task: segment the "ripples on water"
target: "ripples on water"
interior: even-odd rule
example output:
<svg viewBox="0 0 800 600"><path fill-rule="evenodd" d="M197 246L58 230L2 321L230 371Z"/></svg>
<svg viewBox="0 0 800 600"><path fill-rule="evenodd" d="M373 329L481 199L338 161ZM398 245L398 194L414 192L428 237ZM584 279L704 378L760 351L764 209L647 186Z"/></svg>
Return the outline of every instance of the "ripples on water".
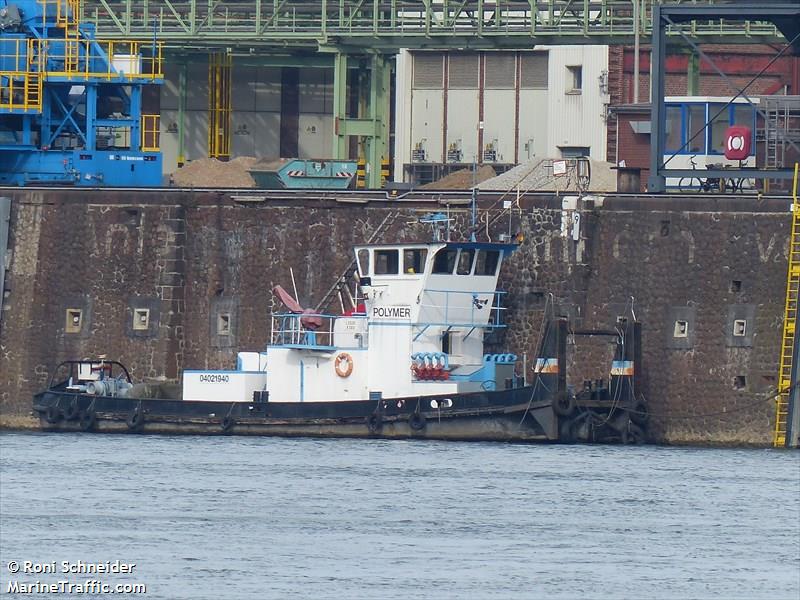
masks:
<svg viewBox="0 0 800 600"><path fill-rule="evenodd" d="M147 598L377 598L738 599L797 600L800 596L800 455L796 452L638 447L568 446L349 440L61 434L5 434L0 436L0 594L6 593L8 560L137 562L135 575L96 576L109 582L141 582L148 586ZM19 581L57 580L28 574Z"/></svg>

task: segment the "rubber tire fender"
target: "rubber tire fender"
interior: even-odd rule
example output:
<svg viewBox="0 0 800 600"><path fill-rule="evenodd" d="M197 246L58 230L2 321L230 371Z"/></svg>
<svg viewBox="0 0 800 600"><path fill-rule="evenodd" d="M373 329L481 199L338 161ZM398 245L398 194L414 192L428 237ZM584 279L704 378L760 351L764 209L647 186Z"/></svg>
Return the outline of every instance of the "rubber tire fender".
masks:
<svg viewBox="0 0 800 600"><path fill-rule="evenodd" d="M127 427L131 430L137 430L141 429L144 424L144 413L140 406L137 407L130 415L126 420Z"/></svg>
<svg viewBox="0 0 800 600"><path fill-rule="evenodd" d="M629 411L630 420L640 427L645 426L649 419L649 413L646 402L639 400L634 403L632 408Z"/></svg>
<svg viewBox="0 0 800 600"><path fill-rule="evenodd" d="M646 441L646 436L644 430L634 423L630 423L621 433L621 440L623 444L630 445L643 445Z"/></svg>
<svg viewBox="0 0 800 600"><path fill-rule="evenodd" d="M56 424L60 422L63 417L63 413L57 404L47 407L45 414L46 421L51 424Z"/></svg>
<svg viewBox="0 0 800 600"><path fill-rule="evenodd" d="M81 411L78 400L77 396L74 396L70 402L70 403L65 411L64 417L66 421L71 421L76 420L80 417Z"/></svg>
<svg viewBox="0 0 800 600"><path fill-rule="evenodd" d="M95 427L97 419L96 414L93 410L88 410L86 411L80 411L78 418L79 425L81 430L87 432L92 431Z"/></svg>
<svg viewBox="0 0 800 600"><path fill-rule="evenodd" d="M425 429L426 425L426 419L420 412L415 412L410 415L408 422L410 428L414 431L421 431Z"/></svg>
<svg viewBox="0 0 800 600"><path fill-rule="evenodd" d="M373 413L367 417L366 421L368 429L371 434L377 434L381 432L383 425L383 420L381 415L377 413Z"/></svg>
<svg viewBox="0 0 800 600"><path fill-rule="evenodd" d="M553 409L556 414L562 417L569 417L576 411L576 401L574 397L567 392L560 392L554 397L552 404Z"/></svg>
<svg viewBox="0 0 800 600"><path fill-rule="evenodd" d="M559 437L558 441L561 443L570 444L574 444L576 441L574 433L573 428L574 421L570 419L563 419L559 424Z"/></svg>

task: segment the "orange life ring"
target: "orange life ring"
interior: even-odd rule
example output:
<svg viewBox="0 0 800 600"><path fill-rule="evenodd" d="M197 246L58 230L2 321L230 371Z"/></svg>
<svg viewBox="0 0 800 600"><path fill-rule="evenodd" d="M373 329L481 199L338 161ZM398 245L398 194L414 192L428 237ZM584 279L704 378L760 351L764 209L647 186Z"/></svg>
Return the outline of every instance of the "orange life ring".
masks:
<svg viewBox="0 0 800 600"><path fill-rule="evenodd" d="M335 360L335 371L338 376L344 378L349 377L353 370L354 363L351 355L347 353L340 353Z"/></svg>

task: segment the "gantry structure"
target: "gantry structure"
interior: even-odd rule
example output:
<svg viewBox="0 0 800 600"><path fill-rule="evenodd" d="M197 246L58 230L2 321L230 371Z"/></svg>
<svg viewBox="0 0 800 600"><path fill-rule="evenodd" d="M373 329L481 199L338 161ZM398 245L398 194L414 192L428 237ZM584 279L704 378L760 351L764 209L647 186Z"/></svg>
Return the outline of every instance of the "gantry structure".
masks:
<svg viewBox="0 0 800 600"><path fill-rule="evenodd" d="M190 62L198 51L223 55L209 58L209 155L224 158L229 153L230 75L233 62L313 67L325 66L334 68L334 137L331 158L346 158L350 136L357 136L363 143L365 159L370 166L369 185L380 185L378 164L388 157L389 121L390 56L402 49L475 50L506 49L529 49L539 45L570 44L633 44L636 39L648 40L653 28L654 9L662 0L183 0L84 0L81 6L83 22L93 24L102 39L157 40L164 46L166 61ZM732 20L706 17L672 25L665 32L670 39L688 36L700 43L785 43L785 37L774 21L767 19ZM359 86L359 115L347 114L347 84ZM731 3L726 0L709 0L705 5L725 7ZM178 94L185 94L186 70L182 70ZM678 0L666 4L687 4Z"/></svg>
<svg viewBox="0 0 800 600"><path fill-rule="evenodd" d="M354 52L396 52L399 48L420 49L523 49L542 44L631 44L636 33L648 36L652 29L653 6L661 4L682 4L679 0L493 0L228 0L84 0L83 22L94 23L102 38L151 39L155 36L169 46L179 48L194 47L306 49ZM773 21L754 19L746 22L704 18L674 26L668 35L686 32L699 41L734 43L771 43L784 40ZM710 0L704 4L723 7L730 4L725 0Z"/></svg>

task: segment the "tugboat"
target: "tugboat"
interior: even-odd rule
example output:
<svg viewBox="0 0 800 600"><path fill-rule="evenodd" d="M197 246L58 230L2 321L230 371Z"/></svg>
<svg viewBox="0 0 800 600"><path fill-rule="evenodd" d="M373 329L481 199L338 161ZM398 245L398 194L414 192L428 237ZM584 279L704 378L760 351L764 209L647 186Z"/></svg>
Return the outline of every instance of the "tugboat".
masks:
<svg viewBox="0 0 800 600"><path fill-rule="evenodd" d="M270 341L264 352L239 352L236 370L184 370L180 394L170 394L163 385L133 384L126 368L117 361L102 359L65 361L55 371L47 389L34 396L33 406L45 430L58 431L219 434L541 441L643 441L646 410L638 391L639 323L622 319L612 331L587 333L616 336L616 352L608 388L601 382L587 382L579 393L566 386L567 338L583 332L571 331L565 318L548 315L529 386L516 354L484 352L488 337L505 328L503 294L496 286L503 261L518 247L510 243L438 242L357 246L350 273L356 283L351 294L342 280L337 288L343 309L338 316L304 308L280 286L273 291L287 309L272 316Z"/></svg>

